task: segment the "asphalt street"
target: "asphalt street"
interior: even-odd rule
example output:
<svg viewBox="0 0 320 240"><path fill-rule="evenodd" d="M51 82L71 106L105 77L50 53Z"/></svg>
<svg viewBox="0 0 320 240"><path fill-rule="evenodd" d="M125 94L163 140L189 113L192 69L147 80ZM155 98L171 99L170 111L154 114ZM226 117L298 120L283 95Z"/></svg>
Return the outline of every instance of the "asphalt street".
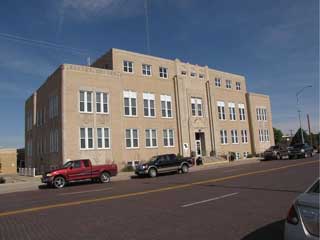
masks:
<svg viewBox="0 0 320 240"><path fill-rule="evenodd" d="M29 239L127 239L197 239L242 239L246 240L255 239L263 240L267 239L282 240L284 220L291 203L299 193L303 192L319 175L319 154L312 158L292 160L269 161L182 174L166 174L153 179L147 178L134 178L128 181L111 182L110 184L93 184L87 183L75 184L60 190L42 187L37 191L20 192L0 195L0 240Z"/></svg>

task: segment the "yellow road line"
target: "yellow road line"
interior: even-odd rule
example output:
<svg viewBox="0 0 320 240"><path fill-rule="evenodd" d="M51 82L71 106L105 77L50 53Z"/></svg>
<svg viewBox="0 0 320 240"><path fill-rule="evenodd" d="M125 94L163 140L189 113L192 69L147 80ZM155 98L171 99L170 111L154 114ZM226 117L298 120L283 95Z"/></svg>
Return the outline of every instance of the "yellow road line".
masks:
<svg viewBox="0 0 320 240"><path fill-rule="evenodd" d="M256 171L239 174L220 178L212 179L185 184L176 185L172 186L166 187L150 190L139 192L130 193L98 198L84 200L74 201L56 204L42 206L16 210L4 212L0 213L0 217L2 217L26 213L63 207L73 206L85 204L94 203L111 200L127 198L131 197L144 195L152 193L162 192L172 190L190 187L198 185L210 183L223 181L242 177L247 176L276 171L304 165L311 164L319 162L318 160L313 160L315 161L310 161L302 163L298 163L280 167L263 170Z"/></svg>

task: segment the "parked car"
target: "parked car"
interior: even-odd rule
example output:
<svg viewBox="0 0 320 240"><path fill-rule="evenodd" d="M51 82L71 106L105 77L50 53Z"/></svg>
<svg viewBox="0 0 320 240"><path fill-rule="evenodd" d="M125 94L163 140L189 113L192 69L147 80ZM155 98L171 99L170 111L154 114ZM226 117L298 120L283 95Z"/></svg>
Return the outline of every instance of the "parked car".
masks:
<svg viewBox="0 0 320 240"><path fill-rule="evenodd" d="M299 158L303 157L306 158L310 156L313 156L313 147L306 143L302 144L296 144L291 147L288 151L289 158L291 159L295 158Z"/></svg>
<svg viewBox="0 0 320 240"><path fill-rule="evenodd" d="M85 159L81 160L75 160L66 162L62 167L63 168L53 170L50 172L45 173L41 179L42 183L48 184L53 186L57 188L63 188L67 183L76 181L85 180L97 180L103 183L107 183L110 182L110 178L117 175L117 165L115 164L96 165L94 166L89 159Z"/></svg>
<svg viewBox="0 0 320 240"><path fill-rule="evenodd" d="M288 151L287 147L281 146L275 145L277 146L272 146L266 150L263 154L263 156L265 160L274 159L280 160L281 159L288 156Z"/></svg>
<svg viewBox="0 0 320 240"><path fill-rule="evenodd" d="M165 155L160 155L154 156L146 163L138 165L135 170L135 174L139 176L142 175L147 175L150 177L155 177L159 174L161 173L172 172L177 172L181 171L183 173L187 173L194 162L191 157L189 158L179 158L174 154L163 154Z"/></svg>
<svg viewBox="0 0 320 240"><path fill-rule="evenodd" d="M306 192L299 195L292 205L288 213L285 224L284 239L287 240L314 240L319 239L319 223L320 225L319 204L320 197L319 190L319 179L317 179Z"/></svg>

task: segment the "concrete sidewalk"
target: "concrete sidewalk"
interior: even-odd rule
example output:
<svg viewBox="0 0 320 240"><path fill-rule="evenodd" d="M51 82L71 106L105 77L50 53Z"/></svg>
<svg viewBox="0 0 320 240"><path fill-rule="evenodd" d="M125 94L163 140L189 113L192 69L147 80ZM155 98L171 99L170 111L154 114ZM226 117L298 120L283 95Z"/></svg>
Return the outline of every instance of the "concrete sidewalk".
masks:
<svg viewBox="0 0 320 240"><path fill-rule="evenodd" d="M6 184L0 184L0 194L28 191L38 190L40 184L42 186L41 179L40 181L41 176L32 177L22 176L16 175L0 175L0 177L3 176L6 180ZM207 163L203 165L190 168L190 172L194 172L213 169L228 167L246 164L260 163L260 158L251 158L249 159L241 160L237 160L232 162L226 161L218 161ZM130 180L132 176L135 176L133 172L119 172L118 175L112 178L112 181L121 181Z"/></svg>

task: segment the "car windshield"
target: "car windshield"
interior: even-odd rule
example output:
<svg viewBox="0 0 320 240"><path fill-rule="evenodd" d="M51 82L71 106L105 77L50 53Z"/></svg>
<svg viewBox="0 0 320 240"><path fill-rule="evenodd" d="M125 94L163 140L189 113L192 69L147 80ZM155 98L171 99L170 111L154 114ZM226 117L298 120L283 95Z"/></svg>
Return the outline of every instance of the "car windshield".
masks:
<svg viewBox="0 0 320 240"><path fill-rule="evenodd" d="M312 186L308 192L311 193L318 193L319 194L320 193L319 188L319 181L320 180L316 181L316 183Z"/></svg>
<svg viewBox="0 0 320 240"><path fill-rule="evenodd" d="M73 162L74 161L70 161L66 162L63 166L63 168L67 168L71 166Z"/></svg>

